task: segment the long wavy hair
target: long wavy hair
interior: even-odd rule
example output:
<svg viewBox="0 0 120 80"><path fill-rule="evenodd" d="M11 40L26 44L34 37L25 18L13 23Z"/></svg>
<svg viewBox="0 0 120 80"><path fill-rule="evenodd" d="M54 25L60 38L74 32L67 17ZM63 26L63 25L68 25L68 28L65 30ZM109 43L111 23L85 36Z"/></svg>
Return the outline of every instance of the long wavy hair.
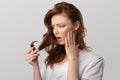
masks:
<svg viewBox="0 0 120 80"><path fill-rule="evenodd" d="M78 21L80 22L80 26L78 30L75 32L76 44L79 44L79 47L77 47L81 50L89 48L87 47L85 42L84 39L86 31L85 26L84 28L83 18L81 13L79 9L77 8L72 4L65 2L61 2L56 4L55 4L53 9L50 9L47 13L44 18L44 23L47 28L47 32L43 35L43 40L40 46L39 45L39 50L45 49L49 55L47 57L45 61L46 65L47 66L51 66L52 68L54 64L57 63L61 62L65 57L66 55L65 46L63 45L58 44L56 38L53 33L53 30L51 26L51 20L52 16L57 15L55 14L60 14L64 12L67 16L70 20L71 18L72 23L76 23L74 22Z"/></svg>

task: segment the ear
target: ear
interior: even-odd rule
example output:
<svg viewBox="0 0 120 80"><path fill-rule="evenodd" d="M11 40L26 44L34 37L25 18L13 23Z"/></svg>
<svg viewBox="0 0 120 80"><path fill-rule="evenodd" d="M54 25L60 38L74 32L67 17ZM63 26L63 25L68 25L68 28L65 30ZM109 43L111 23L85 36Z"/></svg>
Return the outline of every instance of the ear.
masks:
<svg viewBox="0 0 120 80"><path fill-rule="evenodd" d="M80 22L78 21L77 20L74 24L74 29L77 30L78 30L80 26Z"/></svg>

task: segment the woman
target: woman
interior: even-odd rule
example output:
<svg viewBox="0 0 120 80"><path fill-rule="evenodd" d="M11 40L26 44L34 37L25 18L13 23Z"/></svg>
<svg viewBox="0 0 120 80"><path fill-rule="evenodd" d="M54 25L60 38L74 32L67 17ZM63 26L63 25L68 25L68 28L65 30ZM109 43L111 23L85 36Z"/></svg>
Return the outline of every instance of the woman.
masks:
<svg viewBox="0 0 120 80"><path fill-rule="evenodd" d="M55 5L53 9L50 9L45 16L44 21L45 24L48 30L45 34L44 34L42 43L41 44L38 49L34 49L36 48L33 46L26 52L26 60L33 66L34 76L34 80L102 80L103 73L104 61L102 57L98 56L87 47L85 41L84 42L85 33L85 29L81 12L72 4L65 2L60 2ZM43 49L45 49L48 54L45 58L44 61L42 69L39 69L39 65L38 58L39 55L38 52Z"/></svg>

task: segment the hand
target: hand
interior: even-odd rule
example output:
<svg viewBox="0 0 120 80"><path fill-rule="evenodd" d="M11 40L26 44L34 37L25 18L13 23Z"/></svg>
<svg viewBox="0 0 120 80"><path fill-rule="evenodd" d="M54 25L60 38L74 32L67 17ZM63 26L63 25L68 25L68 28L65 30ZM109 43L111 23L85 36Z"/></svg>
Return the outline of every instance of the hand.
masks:
<svg viewBox="0 0 120 80"><path fill-rule="evenodd" d="M66 38L65 39L65 47L67 56L69 60L73 60L78 58L79 49L77 44L76 46L75 38L75 34L74 31L70 31L69 33L68 31L68 34Z"/></svg>
<svg viewBox="0 0 120 80"><path fill-rule="evenodd" d="M40 50L34 50L33 51L34 47L32 47L26 52L25 57L26 61L33 66L39 65L38 64L38 56L41 54L38 54L38 51Z"/></svg>

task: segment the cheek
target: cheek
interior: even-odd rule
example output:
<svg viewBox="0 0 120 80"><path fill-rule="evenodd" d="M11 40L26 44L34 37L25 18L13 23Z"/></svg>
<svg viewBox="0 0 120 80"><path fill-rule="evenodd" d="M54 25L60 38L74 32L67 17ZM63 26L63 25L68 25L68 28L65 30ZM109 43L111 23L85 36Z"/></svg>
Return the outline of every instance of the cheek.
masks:
<svg viewBox="0 0 120 80"><path fill-rule="evenodd" d="M63 38L67 37L67 35L69 31L66 31L62 32L62 34Z"/></svg>
<svg viewBox="0 0 120 80"><path fill-rule="evenodd" d="M64 31L64 36L67 36L68 35L68 31L69 32L73 29L68 29Z"/></svg>
<svg viewBox="0 0 120 80"><path fill-rule="evenodd" d="M68 33L69 32L73 29L71 28L66 28L61 30L61 34L64 38L67 37Z"/></svg>

